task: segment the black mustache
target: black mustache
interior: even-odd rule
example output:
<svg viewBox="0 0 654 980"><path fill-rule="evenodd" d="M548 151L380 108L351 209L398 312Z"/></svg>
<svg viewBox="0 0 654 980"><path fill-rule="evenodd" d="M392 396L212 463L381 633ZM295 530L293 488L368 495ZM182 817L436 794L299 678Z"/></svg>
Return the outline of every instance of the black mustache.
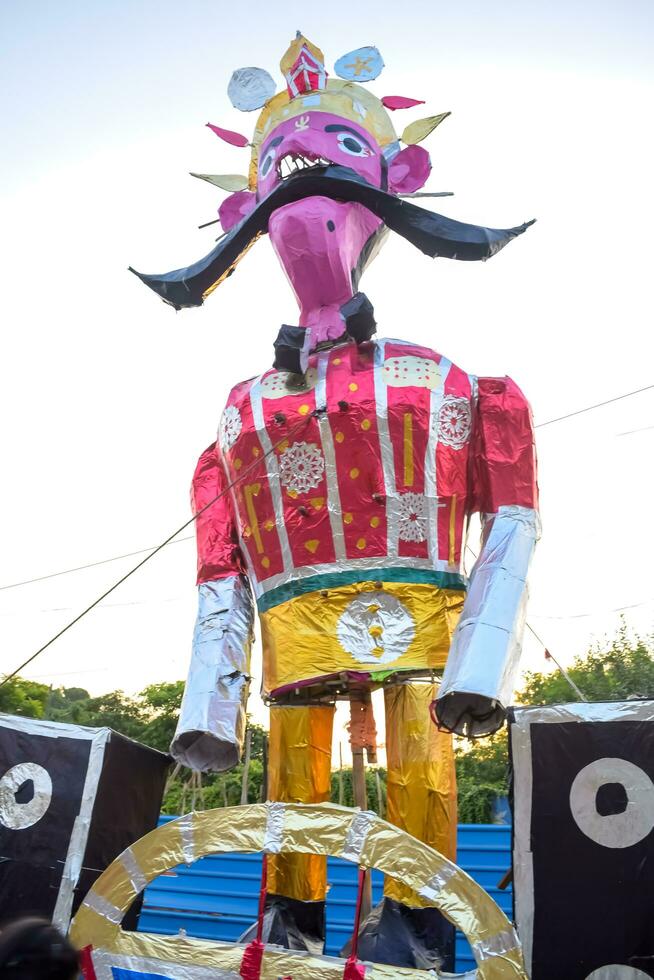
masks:
<svg viewBox="0 0 654 980"><path fill-rule="evenodd" d="M204 298L233 272L240 259L259 236L267 232L270 216L280 207L311 196L320 196L361 204L381 219L388 228L405 238L425 254L466 261L484 260L490 258L534 223L535 219L509 229L495 229L456 221L408 202L373 186L351 169L335 165L327 167L316 167L289 177L279 184L239 223L228 232L208 255L188 267L157 275L142 274L130 267L131 271L163 299L177 310L202 305Z"/></svg>

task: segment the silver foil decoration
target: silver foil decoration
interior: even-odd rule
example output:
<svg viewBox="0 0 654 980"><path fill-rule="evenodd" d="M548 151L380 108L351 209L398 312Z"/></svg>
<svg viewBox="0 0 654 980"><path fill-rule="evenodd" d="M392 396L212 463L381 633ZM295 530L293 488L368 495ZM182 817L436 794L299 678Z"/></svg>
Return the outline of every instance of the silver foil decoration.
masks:
<svg viewBox="0 0 654 980"><path fill-rule="evenodd" d="M438 721L445 728L457 734L474 737L490 734L502 726L512 695L521 652L527 597L527 575L541 525L536 511L518 506L502 506L497 513L484 516L481 553L471 573L470 583L460 619L455 631L436 706Z"/></svg>
<svg viewBox="0 0 654 980"><path fill-rule="evenodd" d="M376 819L376 815L370 811L356 811L354 817L346 835L342 852L340 856L344 859L358 864L362 853L371 824Z"/></svg>
<svg viewBox="0 0 654 980"><path fill-rule="evenodd" d="M246 723L245 708L249 691L249 666L253 624L253 603L247 581L238 575L229 578L199 585L199 608L193 639L192 656L177 728L170 749L176 761L195 770L220 772L233 768L240 759Z"/></svg>

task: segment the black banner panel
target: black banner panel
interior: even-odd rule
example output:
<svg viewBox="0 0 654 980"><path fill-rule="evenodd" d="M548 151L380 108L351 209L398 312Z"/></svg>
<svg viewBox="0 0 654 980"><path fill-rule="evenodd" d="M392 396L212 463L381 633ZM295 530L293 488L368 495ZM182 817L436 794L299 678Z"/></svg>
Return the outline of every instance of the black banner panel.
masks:
<svg viewBox="0 0 654 980"><path fill-rule="evenodd" d="M0 714L0 923L22 915L43 915L65 930L88 889L104 869L127 847L156 826L170 758L106 729L92 729Z"/></svg>
<svg viewBox="0 0 654 980"><path fill-rule="evenodd" d="M626 701L512 709L510 720L510 745L512 762L514 905L517 926L531 980L642 980L654 976L654 733L654 700Z"/></svg>

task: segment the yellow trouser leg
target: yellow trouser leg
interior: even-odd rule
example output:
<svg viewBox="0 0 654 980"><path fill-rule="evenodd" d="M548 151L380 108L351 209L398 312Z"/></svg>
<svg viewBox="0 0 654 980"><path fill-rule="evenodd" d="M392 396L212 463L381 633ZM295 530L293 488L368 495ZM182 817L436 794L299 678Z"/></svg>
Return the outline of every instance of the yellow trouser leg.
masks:
<svg viewBox="0 0 654 980"><path fill-rule="evenodd" d="M429 716L429 705L436 695L437 684L413 682L385 688L385 701L387 760L387 803L386 820L428 844L452 861L456 860L457 808L456 801L456 780L452 739L449 734L439 732ZM418 895L405 885L386 878L384 890L385 895L407 906L417 907L425 905Z"/></svg>
<svg viewBox="0 0 654 980"><path fill-rule="evenodd" d="M334 710L333 706L273 706L270 711L269 798L275 802L314 803L324 802L330 799L331 751ZM326 894L326 859L318 855L291 854L271 856L268 862L268 889L271 893L302 901L324 901Z"/></svg>

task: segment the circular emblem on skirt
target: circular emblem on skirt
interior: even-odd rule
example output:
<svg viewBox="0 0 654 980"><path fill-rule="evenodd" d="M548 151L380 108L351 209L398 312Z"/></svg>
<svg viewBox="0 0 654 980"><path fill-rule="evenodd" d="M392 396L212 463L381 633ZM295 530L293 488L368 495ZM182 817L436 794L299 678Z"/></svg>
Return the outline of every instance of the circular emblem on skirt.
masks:
<svg viewBox="0 0 654 980"><path fill-rule="evenodd" d="M415 637L415 623L407 607L396 597L380 591L363 592L347 606L337 623L337 637L344 650L361 663L373 668L396 660L406 652Z"/></svg>

